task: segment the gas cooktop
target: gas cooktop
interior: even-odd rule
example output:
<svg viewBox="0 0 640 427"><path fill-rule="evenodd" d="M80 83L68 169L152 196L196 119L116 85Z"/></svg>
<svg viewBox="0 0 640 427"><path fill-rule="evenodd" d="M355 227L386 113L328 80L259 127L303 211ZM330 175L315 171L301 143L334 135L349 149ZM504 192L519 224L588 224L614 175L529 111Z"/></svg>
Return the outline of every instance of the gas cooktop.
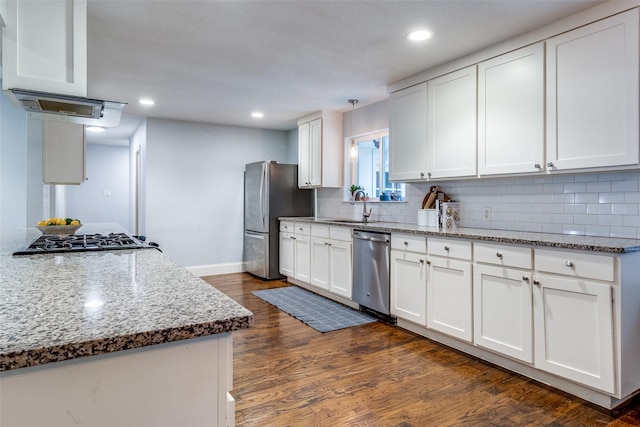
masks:
<svg viewBox="0 0 640 427"><path fill-rule="evenodd" d="M47 235L42 235L26 248L20 251L14 252L13 255L28 255L50 253L59 253L110 250L137 249L155 247L153 244L145 244L143 235L139 239L124 233L111 233L106 235L100 234L83 234L63 236Z"/></svg>

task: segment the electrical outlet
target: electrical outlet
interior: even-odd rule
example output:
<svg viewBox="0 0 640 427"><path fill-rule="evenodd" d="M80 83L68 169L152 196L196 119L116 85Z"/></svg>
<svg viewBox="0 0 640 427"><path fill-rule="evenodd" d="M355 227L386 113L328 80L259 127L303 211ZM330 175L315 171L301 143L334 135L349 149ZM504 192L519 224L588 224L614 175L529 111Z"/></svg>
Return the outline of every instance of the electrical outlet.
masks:
<svg viewBox="0 0 640 427"><path fill-rule="evenodd" d="M111 190L109 189L104 189L103 192L103 196L107 197L111 196Z"/></svg>
<svg viewBox="0 0 640 427"><path fill-rule="evenodd" d="M484 209L483 207L482 215L483 221L491 221L491 209L487 207L485 207Z"/></svg>

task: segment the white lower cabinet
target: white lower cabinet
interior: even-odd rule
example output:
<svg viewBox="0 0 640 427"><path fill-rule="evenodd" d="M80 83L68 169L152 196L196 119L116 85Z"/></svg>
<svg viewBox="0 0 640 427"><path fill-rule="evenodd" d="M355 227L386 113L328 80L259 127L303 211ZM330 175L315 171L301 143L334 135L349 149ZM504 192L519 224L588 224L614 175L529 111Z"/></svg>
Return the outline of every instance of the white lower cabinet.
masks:
<svg viewBox="0 0 640 427"><path fill-rule="evenodd" d="M427 283L427 275L426 254L415 253L397 250L392 249L390 261L391 289L390 302L391 306L390 310L391 314L424 326L426 325L426 309L427 299L426 295Z"/></svg>
<svg viewBox="0 0 640 427"><path fill-rule="evenodd" d="M473 287L474 341L477 345L528 363L533 363L533 328L532 305L531 276L530 272L491 265L474 264L474 270Z"/></svg>
<svg viewBox="0 0 640 427"><path fill-rule="evenodd" d="M321 225L314 225L311 230L310 253L310 283L315 286L347 298L351 298L352 291L351 238L350 230L342 227L332 227Z"/></svg>
<svg viewBox="0 0 640 427"><path fill-rule="evenodd" d="M295 265L294 260L294 241L295 243L294 235L291 233L281 231L279 237L279 271L283 276L294 277L294 269Z"/></svg>
<svg viewBox="0 0 640 427"><path fill-rule="evenodd" d="M470 261L455 260L436 256L431 256L429 260L427 276L427 327L434 330L444 333L468 342L472 342L472 270Z"/></svg>
<svg viewBox="0 0 640 427"><path fill-rule="evenodd" d="M310 256L310 237L296 234L295 236L294 249L294 260L295 264L294 271L294 278L303 282L308 283L310 282L311 269Z"/></svg>
<svg viewBox="0 0 640 427"><path fill-rule="evenodd" d="M573 278L564 278L548 275L534 275L534 292L535 367L560 376L609 393L615 393L612 290L610 285Z"/></svg>

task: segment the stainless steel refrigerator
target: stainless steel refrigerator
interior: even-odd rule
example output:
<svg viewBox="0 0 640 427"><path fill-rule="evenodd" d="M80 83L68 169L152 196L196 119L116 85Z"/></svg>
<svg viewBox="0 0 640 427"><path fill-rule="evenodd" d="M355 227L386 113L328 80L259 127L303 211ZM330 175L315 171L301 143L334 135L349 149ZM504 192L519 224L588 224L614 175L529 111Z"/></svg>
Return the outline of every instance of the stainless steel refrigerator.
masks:
<svg viewBox="0 0 640 427"><path fill-rule="evenodd" d="M247 272L265 279L274 279L283 277L279 273L279 224L278 217L289 216L313 216L313 190L298 190L297 179L297 164L281 164L271 161L246 164L244 178L244 237L243 260Z"/></svg>

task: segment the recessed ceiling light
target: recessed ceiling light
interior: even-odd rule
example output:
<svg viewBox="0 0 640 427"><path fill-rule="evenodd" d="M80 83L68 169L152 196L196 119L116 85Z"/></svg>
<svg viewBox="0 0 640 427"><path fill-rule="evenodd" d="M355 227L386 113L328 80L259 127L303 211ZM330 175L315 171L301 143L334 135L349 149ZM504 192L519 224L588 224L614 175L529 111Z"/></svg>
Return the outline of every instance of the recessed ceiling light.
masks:
<svg viewBox="0 0 640 427"><path fill-rule="evenodd" d="M150 105L154 105L156 103L152 100L147 98L142 98L144 99L140 99L139 102L140 104L150 106Z"/></svg>
<svg viewBox="0 0 640 427"><path fill-rule="evenodd" d="M412 41L422 41L428 39L432 36L431 32L424 30L419 30L411 32L407 35L408 39Z"/></svg>
<svg viewBox="0 0 640 427"><path fill-rule="evenodd" d="M250 115L254 118L260 118L264 117L264 113L256 111L257 112L254 112Z"/></svg>
<svg viewBox="0 0 640 427"><path fill-rule="evenodd" d="M105 130L104 128L97 126L87 126L85 129L90 132L96 132L96 133L100 132L104 132Z"/></svg>

